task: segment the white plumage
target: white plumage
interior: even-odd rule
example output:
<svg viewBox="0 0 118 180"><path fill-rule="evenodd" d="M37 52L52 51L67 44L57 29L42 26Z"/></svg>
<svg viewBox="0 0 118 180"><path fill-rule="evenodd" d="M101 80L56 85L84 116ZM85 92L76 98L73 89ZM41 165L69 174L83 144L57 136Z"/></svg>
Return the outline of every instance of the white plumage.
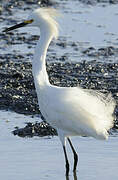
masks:
<svg viewBox="0 0 118 180"><path fill-rule="evenodd" d="M77 162L78 158L76 153L69 138L71 136L89 136L93 137L97 139L108 139L108 131L113 125L114 119L113 114L115 103L110 93L108 96L107 96L97 91L91 90L86 90L79 87L59 87L51 85L48 79L45 62L46 57L47 49L53 37L58 37L58 24L54 18L59 14L53 9L45 8L41 8L34 11L30 16L28 23L31 19L32 23L31 26L37 26L40 30L40 39L37 45L35 52L34 58L32 62L33 68L33 73L36 90L40 109L47 122L48 122L55 128L56 128L61 141L63 146L66 162L66 174L68 177L69 169L69 165L65 148L65 138L67 137L68 140L74 154L74 171L76 170Z"/></svg>
<svg viewBox="0 0 118 180"><path fill-rule="evenodd" d="M51 9L42 8L44 9L38 9L31 15L30 19L37 19L33 23L40 28L40 39L38 43L32 64L33 64L33 73L40 108L42 113L48 122L54 127L58 130L63 130L65 136L77 135L81 135L90 136L100 139L107 139L108 135L107 131L113 126L113 116L112 116L115 104L115 103L111 95L106 96L101 93L97 91L91 90L86 90L79 87L60 87L54 86L49 83L48 76L46 70L45 59L48 46L53 37L57 37L58 31L58 26L57 22L53 19L56 15L56 10ZM38 20L40 21L38 25ZM44 25L46 28L45 30Z"/></svg>

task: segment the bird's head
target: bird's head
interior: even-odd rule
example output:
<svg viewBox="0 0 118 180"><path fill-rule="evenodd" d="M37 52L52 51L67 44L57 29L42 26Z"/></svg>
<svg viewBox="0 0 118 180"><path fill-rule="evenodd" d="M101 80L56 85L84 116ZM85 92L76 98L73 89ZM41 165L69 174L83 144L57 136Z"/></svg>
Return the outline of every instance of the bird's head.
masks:
<svg viewBox="0 0 118 180"><path fill-rule="evenodd" d="M27 20L26 20L21 23L15 25L11 27L5 29L3 32L7 32L18 28L26 26L30 26L39 27L41 31L46 32L46 31L50 31L53 35L56 38L58 35L58 24L56 20L55 19L59 14L55 9L51 8L39 8L35 10L29 15L29 16Z"/></svg>

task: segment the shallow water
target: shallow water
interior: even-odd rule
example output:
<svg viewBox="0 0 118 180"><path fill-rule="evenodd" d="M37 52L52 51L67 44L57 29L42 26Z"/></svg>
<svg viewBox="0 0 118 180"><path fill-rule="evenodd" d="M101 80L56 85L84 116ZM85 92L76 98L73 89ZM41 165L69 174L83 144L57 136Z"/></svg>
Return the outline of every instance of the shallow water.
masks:
<svg viewBox="0 0 118 180"><path fill-rule="evenodd" d="M41 119L40 118L21 115L11 112L0 111L0 125L1 129L0 142L1 145L0 150L0 180L48 180L56 179L57 180L66 180L65 174L64 157L62 147L58 137L34 138L22 138L15 136L11 133L15 126L24 126L24 122L33 122ZM117 29L118 5L105 5L99 4L95 6L89 6L81 4L79 1L73 1L69 0L60 2L59 9L63 16L59 21L61 26L60 33L60 38L61 42L66 42L66 47L64 48L57 46L56 41L50 46L49 55L50 57L56 54L56 58L65 55L68 57L66 61L73 61L92 60L92 57L88 57L82 54L83 50L91 46L97 48L108 46L117 46L118 31ZM80 180L118 180L118 175L117 171L118 167L118 136L111 136L108 141L98 141L92 138L83 138L78 137L72 138L74 146L79 154L79 162L77 170L77 179ZM4 40L1 40L0 46L1 54L20 54L33 53L35 45L30 45L33 47L28 49L28 44L5 45ZM14 17L10 17L8 18L15 19L20 22L26 18L29 10L24 11L21 9L13 9L14 13ZM28 32L30 34L25 36L28 37L32 34L39 34L39 30L27 27L17 31L20 33ZM67 150L71 167L69 179L74 179L72 171L73 162L72 155L70 148L67 145ZM117 57L113 56L109 58L114 62L118 62ZM8 26L7 22L4 21L0 26L2 28ZM73 42L77 45L78 50L71 46Z"/></svg>
<svg viewBox="0 0 118 180"><path fill-rule="evenodd" d="M112 5L106 4L97 4L93 6L88 5L80 3L79 1L75 1L67 0L69 1L64 0L62 1L58 0L57 2L59 3L58 9L59 11L62 15L58 20L60 25L60 29L59 38L62 42L66 43L66 47L60 47L55 43L59 41L57 41L53 40L54 44L50 46L48 54L48 56L52 56L50 58L56 55L56 59L64 55L68 57L66 61L74 61L91 60L96 58L89 57L87 57L81 53L85 48L91 47L98 48L106 46L112 46L116 47L118 44L117 39L118 35L117 26L118 28L117 21L118 15L117 11L118 5L116 4ZM0 48L2 49L1 54L10 53L23 54L30 53L34 53L34 49L36 42L32 43L30 48L28 48L28 44L26 43L20 43L20 41L16 41L20 44L8 45L6 48L3 39L1 42ZM28 9L24 11L22 8L20 9L13 8L12 11L14 15L9 17L10 19L15 20L18 22L22 22L23 20L27 18L31 10ZM26 38L32 35L40 35L40 31L36 28L26 27L18 30L19 33L28 33L29 34L24 35ZM0 27L3 28L11 25L7 22L9 21L5 21L1 23ZM117 60L118 59L114 56L109 59L116 62ZM71 46L73 42L76 44L76 47ZM36 9L37 7L32 5L32 9ZM21 34L21 38L23 35ZM12 43L12 38L11 41Z"/></svg>
<svg viewBox="0 0 118 180"><path fill-rule="evenodd" d="M41 118L21 115L11 112L0 111L1 117L1 133L0 140L1 144L0 151L0 162L1 166L0 171L0 179L8 180L40 180L38 179L45 180L50 180L54 179L58 180L62 180L66 179L65 175L64 158L62 147L58 137L54 137L38 138L39 137L31 138L22 138L12 135L11 131L14 129L14 126L24 126L24 122L32 122L36 121ZM118 137L116 136L114 137L110 137L108 141L99 141L92 138L76 137L72 138L73 143L76 149L79 154L79 163L77 169L77 179L88 180L100 180L98 179L107 180L117 180L118 178L117 170L118 166L118 153L117 149L118 145ZM72 155L70 148L67 143L67 151L69 158L71 169L69 178L70 180L74 179L72 171L73 162Z"/></svg>

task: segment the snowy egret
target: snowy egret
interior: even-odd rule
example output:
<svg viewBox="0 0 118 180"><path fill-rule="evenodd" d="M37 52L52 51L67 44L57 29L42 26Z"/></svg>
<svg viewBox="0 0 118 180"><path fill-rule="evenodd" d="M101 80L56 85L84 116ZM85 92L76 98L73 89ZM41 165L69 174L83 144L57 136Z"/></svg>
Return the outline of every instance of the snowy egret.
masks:
<svg viewBox="0 0 118 180"><path fill-rule="evenodd" d="M39 105L41 112L45 118L53 127L57 129L58 135L62 143L65 157L66 165L66 175L69 176L69 163L65 147L66 139L68 140L74 156L74 166L73 171L76 172L76 169L78 160L78 156L74 148L70 139L71 136L89 136L93 137L97 139L108 139L108 131L113 125L114 120L113 116L113 112L115 107L115 103L113 98L112 98L111 94L105 95L97 91L93 90L87 90L80 87L58 87L50 84L47 73L46 68L46 63L45 61L46 57L47 49L53 37L57 38L58 34L58 24L55 18L58 14L55 9L47 8L40 8L32 12L28 19L22 23L16 25L11 27L4 30L4 33L14 29L28 25L37 26L40 30L40 39L36 47L34 58L32 64L32 69L38 100Z"/></svg>

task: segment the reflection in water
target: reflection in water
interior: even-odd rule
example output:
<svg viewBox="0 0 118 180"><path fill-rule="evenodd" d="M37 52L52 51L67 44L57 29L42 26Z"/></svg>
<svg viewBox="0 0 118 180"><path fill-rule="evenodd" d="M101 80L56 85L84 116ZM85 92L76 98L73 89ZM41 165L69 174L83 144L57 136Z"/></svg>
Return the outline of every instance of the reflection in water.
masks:
<svg viewBox="0 0 118 180"><path fill-rule="evenodd" d="M73 180L77 180L77 175L75 171L73 174ZM69 180L69 176L66 176L66 180Z"/></svg>

